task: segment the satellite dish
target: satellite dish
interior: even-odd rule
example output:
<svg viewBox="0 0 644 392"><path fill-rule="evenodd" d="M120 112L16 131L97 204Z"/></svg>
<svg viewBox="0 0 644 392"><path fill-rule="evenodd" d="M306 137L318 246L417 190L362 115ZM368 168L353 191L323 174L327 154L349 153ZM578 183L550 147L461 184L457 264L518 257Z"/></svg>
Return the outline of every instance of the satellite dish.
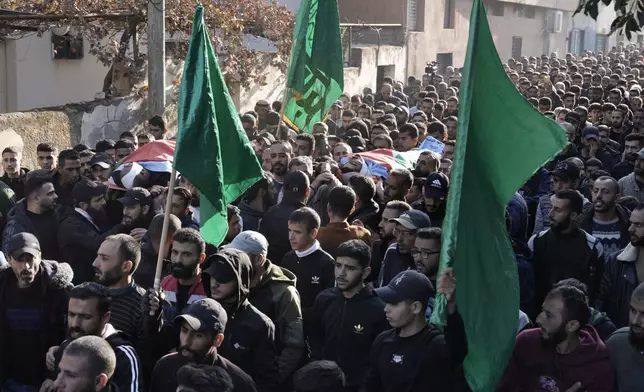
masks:
<svg viewBox="0 0 644 392"><path fill-rule="evenodd" d="M52 34L56 35L57 36L63 36L67 35L70 31L71 30L71 26L67 25L68 26L60 26L52 27L51 30Z"/></svg>

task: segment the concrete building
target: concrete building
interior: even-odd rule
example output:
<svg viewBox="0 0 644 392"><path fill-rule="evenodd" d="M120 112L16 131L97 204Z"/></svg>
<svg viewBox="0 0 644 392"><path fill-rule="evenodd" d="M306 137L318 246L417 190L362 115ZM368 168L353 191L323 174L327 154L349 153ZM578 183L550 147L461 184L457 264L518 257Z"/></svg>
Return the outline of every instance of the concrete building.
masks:
<svg viewBox="0 0 644 392"><path fill-rule="evenodd" d="M395 66L406 68L406 75L418 77L423 74L426 62L437 60L442 68L452 65L458 67L463 66L469 29L472 0L339 0L341 22L362 23L401 24L402 28L381 35L381 42L403 44L406 48L407 62ZM578 4L577 0L485 0L488 19L497 49L503 61L511 57L538 55L555 52L563 56L568 50L567 37L570 21L570 17Z"/></svg>

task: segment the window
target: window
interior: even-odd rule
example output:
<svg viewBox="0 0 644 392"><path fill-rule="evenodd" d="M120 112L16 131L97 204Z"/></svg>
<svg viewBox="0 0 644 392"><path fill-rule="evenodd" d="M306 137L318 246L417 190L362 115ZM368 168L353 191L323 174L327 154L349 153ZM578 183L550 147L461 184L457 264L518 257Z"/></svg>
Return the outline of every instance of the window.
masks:
<svg viewBox="0 0 644 392"><path fill-rule="evenodd" d="M596 52L604 52L606 51L606 47L607 35L597 34L596 39Z"/></svg>
<svg viewBox="0 0 644 392"><path fill-rule="evenodd" d="M489 12L494 16L504 16L504 3L500 1L492 1L489 7Z"/></svg>
<svg viewBox="0 0 644 392"><path fill-rule="evenodd" d="M52 34L51 36L53 55L53 59L68 59L66 60L82 59L84 55L83 37L74 35L69 33L64 35L58 35Z"/></svg>
<svg viewBox="0 0 644 392"><path fill-rule="evenodd" d="M453 53L438 53L436 57L436 60L438 64L438 70L439 74L444 75L446 72L446 68L453 65Z"/></svg>
<svg viewBox="0 0 644 392"><path fill-rule="evenodd" d="M523 6L524 10L524 17L530 19L534 19L535 17L535 7L527 5L525 5Z"/></svg>
<svg viewBox="0 0 644 392"><path fill-rule="evenodd" d="M522 54L522 37L513 37L512 40L512 47L511 51L512 55L512 58L516 59L520 59Z"/></svg>
<svg viewBox="0 0 644 392"><path fill-rule="evenodd" d="M446 29L454 29L455 20L455 1L457 0L444 0L445 4L444 13L444 23L443 28Z"/></svg>

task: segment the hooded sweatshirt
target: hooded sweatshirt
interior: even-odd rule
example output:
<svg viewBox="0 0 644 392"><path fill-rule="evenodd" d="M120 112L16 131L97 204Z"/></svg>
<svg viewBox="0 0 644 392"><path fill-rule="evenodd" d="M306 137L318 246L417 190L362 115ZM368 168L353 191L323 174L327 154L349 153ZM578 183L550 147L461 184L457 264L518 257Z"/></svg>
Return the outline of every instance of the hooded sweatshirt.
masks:
<svg viewBox="0 0 644 392"><path fill-rule="evenodd" d="M542 343L540 329L531 329L523 331L517 336L515 348L497 392L545 391L543 392L558 391L563 392L570 388L577 382L581 383L580 391L597 392L612 392L614 387L614 374L609 358L608 350L593 327L587 326L580 333L580 345L569 354L561 355L557 353L555 347L547 347Z"/></svg>
<svg viewBox="0 0 644 392"><path fill-rule="evenodd" d="M255 382L259 392L277 391L277 386L279 382L278 365L277 360L278 356L275 344L275 326L269 317L262 313L247 300L252 272L252 266L248 257L240 252L223 250L217 253L210 258L211 263L225 263L235 272L238 290L233 303L221 302L228 315L228 320L224 334L225 338L219 349L220 355L229 360L251 376Z"/></svg>
<svg viewBox="0 0 644 392"><path fill-rule="evenodd" d="M240 210L240 215L242 219L243 223L243 231L250 230L257 231L259 230L260 222L264 216L264 212L255 209L248 203L243 199L238 206Z"/></svg>
<svg viewBox="0 0 644 392"><path fill-rule="evenodd" d="M301 306L299 294L295 287L296 278L293 273L266 260L264 264L265 271L263 272L257 285L250 290L248 299L252 305L272 320L276 328L276 344L279 355L278 361L280 381L283 381L293 373L298 366L305 349Z"/></svg>

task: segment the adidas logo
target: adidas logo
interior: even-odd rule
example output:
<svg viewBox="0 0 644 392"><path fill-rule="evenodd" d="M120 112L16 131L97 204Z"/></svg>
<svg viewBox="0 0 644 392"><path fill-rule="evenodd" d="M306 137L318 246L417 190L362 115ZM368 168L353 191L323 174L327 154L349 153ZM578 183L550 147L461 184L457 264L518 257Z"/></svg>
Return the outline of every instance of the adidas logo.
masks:
<svg viewBox="0 0 644 392"><path fill-rule="evenodd" d="M320 278L317 276L312 276L311 283L313 284L317 284L321 283L319 281Z"/></svg>
<svg viewBox="0 0 644 392"><path fill-rule="evenodd" d="M431 186L437 188L441 188L442 190L442 185L440 181L441 180L435 179L431 184Z"/></svg>
<svg viewBox="0 0 644 392"><path fill-rule="evenodd" d="M354 332L357 334L362 334L364 331L364 327L363 327L359 324L354 326Z"/></svg>

